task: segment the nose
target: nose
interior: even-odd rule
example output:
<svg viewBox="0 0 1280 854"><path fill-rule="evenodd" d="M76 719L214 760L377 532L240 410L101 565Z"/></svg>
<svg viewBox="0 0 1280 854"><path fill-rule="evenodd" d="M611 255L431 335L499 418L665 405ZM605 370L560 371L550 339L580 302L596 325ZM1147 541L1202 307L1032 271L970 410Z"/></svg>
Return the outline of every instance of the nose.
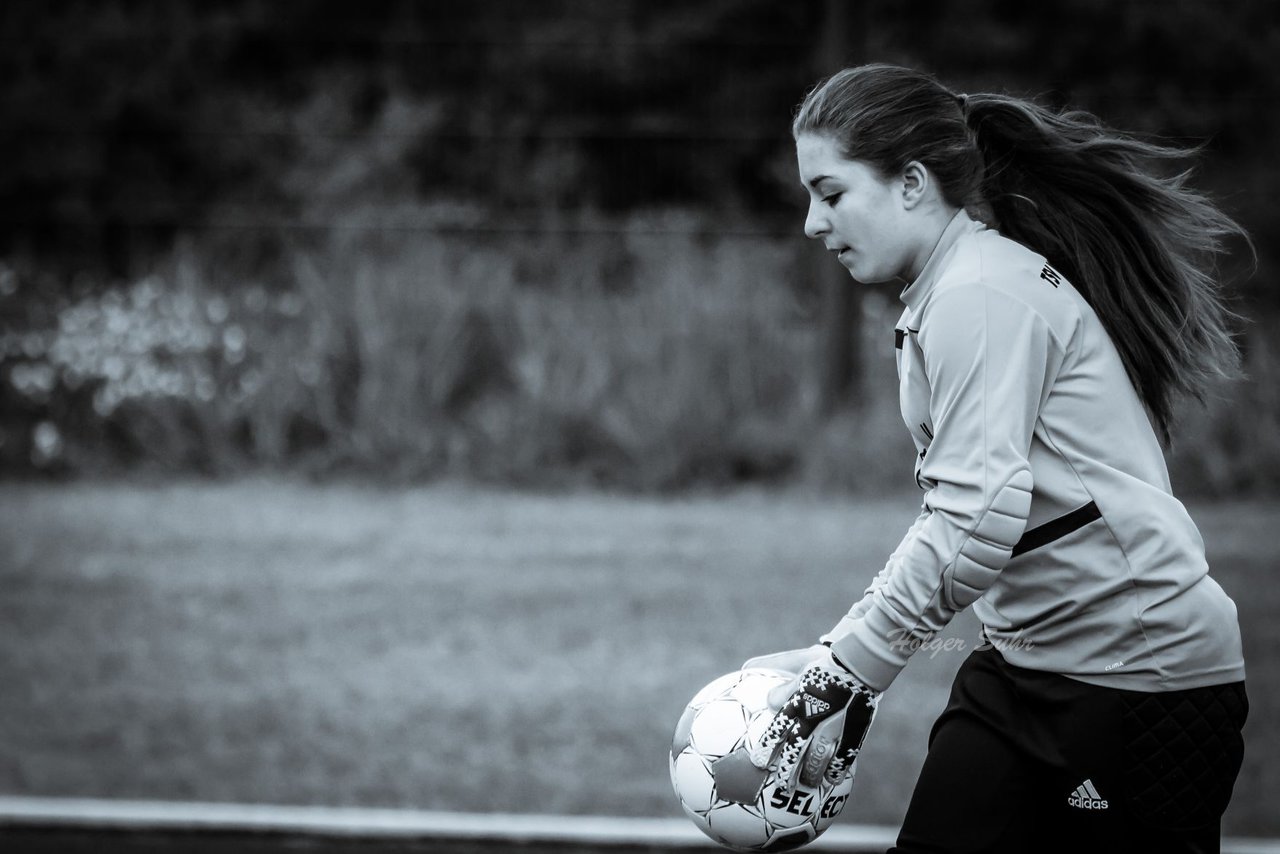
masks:
<svg viewBox="0 0 1280 854"><path fill-rule="evenodd" d="M830 231L830 224L818 201L810 201L804 225L804 232L807 237L817 240Z"/></svg>

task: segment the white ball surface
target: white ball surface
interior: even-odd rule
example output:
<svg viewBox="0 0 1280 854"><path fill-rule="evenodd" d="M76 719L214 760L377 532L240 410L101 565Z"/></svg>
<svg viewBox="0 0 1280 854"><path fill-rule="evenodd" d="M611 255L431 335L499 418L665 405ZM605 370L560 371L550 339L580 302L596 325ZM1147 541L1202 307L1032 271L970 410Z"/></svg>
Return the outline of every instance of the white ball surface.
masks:
<svg viewBox="0 0 1280 854"><path fill-rule="evenodd" d="M741 753L758 745L775 713L767 703L770 691L791 681L795 675L772 670L752 669L727 674L716 679L696 694L684 711L673 740L669 766L673 787L685 813L702 832L725 846L743 851L782 850L801 846L820 835L834 821L847 802L854 781L851 776L835 786L824 783L814 789L803 787L784 793L778 789L774 766L760 773L760 789L751 797L755 772ZM742 802L729 799L715 784L717 761L729 756L719 763L723 774L731 774L726 765L736 763L736 773L724 783Z"/></svg>

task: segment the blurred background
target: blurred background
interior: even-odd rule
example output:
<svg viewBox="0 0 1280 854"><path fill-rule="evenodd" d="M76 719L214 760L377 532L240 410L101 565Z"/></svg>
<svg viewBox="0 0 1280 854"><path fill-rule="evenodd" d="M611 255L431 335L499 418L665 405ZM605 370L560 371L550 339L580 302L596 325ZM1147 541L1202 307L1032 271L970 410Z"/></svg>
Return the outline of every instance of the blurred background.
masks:
<svg viewBox="0 0 1280 854"><path fill-rule="evenodd" d="M19 2L4 4L0 199L0 466L11 475L154 471L220 475L267 470L416 481L454 475L504 484L596 484L649 491L757 481L876 491L904 483L888 328L899 312L895 291L857 288L801 234L805 197L796 180L788 124L795 105L820 75L856 61L883 60L930 69L958 91L1002 90L1093 110L1114 125L1204 148L1196 179L1251 231L1259 256L1240 251L1226 272L1250 378L1188 413L1174 465L1183 493L1275 492L1280 459L1277 417L1276 146L1280 67L1276 4L1259 0L1052 0L1046 3L708 0L693 2L340 2Z"/></svg>
<svg viewBox="0 0 1280 854"><path fill-rule="evenodd" d="M0 10L0 670L0 792L673 815L661 746L688 695L748 655L803 644L844 612L914 517L913 453L899 416L889 332L900 310L896 289L858 286L801 232L805 206L788 129L794 106L823 74L867 60L929 69L956 91L1004 91L1091 110L1113 125L1200 150L1193 179L1251 232L1222 270L1249 376L1188 407L1169 458L1176 492L1191 501L1222 583L1242 603L1258 745L1228 830L1278 834L1273 730L1280 689L1267 671L1279 648L1269 574L1280 509L1280 165L1280 6L1268 0L618 0L73 2L9 0ZM909 667L883 761L901 769L851 810L860 820L896 822L957 655ZM514 755L538 771L514 780L504 764ZM493 697L519 697L518 708L495 711Z"/></svg>

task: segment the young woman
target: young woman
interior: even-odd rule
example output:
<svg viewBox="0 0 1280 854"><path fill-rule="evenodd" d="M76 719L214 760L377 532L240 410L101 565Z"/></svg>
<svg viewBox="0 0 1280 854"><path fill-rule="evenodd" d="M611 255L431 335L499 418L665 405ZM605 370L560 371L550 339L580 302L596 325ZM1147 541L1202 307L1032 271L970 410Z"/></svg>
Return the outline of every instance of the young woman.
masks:
<svg viewBox="0 0 1280 854"><path fill-rule="evenodd" d="M1179 176L1162 176L1154 167L1186 154L1112 131L1084 112L1057 113L1021 99L992 94L957 95L923 73L882 64L842 70L807 95L793 124L801 181L811 196L804 233L823 243L858 282L901 281L905 309L895 330L902 414L918 451L914 472L924 495L922 511L865 595L815 647L749 661L796 671L798 681L776 697L780 710L754 762L761 767L776 760L782 778L808 783L849 773L880 693L889 688L911 653L970 605L983 625L981 643L963 664L939 719L894 852L1213 852L1243 754L1241 731L1248 709L1235 605L1208 574L1202 539L1182 504L1172 495L1161 446L1168 441L1176 401L1236 372L1237 356L1210 263L1239 227Z"/></svg>

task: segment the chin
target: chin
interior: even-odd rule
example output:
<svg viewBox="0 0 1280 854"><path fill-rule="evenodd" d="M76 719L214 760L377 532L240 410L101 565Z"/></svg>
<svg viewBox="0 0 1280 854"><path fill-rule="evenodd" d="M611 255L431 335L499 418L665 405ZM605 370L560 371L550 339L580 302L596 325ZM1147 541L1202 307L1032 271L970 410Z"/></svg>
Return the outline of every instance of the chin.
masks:
<svg viewBox="0 0 1280 854"><path fill-rule="evenodd" d="M893 276L873 271L862 271L855 269L849 269L848 271L851 277L862 284L881 284L892 280Z"/></svg>
<svg viewBox="0 0 1280 854"><path fill-rule="evenodd" d="M859 281L866 281L863 277L869 271L862 270L856 265L840 265L843 266L851 277Z"/></svg>

